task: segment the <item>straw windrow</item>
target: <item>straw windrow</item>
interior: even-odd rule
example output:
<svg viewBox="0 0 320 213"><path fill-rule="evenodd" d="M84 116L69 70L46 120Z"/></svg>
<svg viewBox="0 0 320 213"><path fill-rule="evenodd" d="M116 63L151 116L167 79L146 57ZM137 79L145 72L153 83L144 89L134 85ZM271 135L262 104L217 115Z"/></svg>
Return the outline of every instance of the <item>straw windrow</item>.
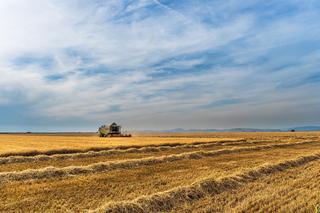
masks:
<svg viewBox="0 0 320 213"><path fill-rule="evenodd" d="M162 163L171 162L188 159L198 159L217 156L219 155L237 153L247 151L251 151L266 150L274 148L283 148L295 145L300 145L310 143L314 143L311 141L307 141L305 142L294 143L286 144L278 144L259 146L227 149L223 149L214 151L199 151L176 154L157 157L151 157L138 159L126 160L103 162L92 164L85 166L72 166L59 168L55 167L49 167L41 169L33 169L15 172L4 172L0 173L0 182L32 180L54 178L88 174L111 171L117 169L128 169L158 164Z"/></svg>
<svg viewBox="0 0 320 213"><path fill-rule="evenodd" d="M105 156L118 155L132 153L148 153L165 151L179 149L207 148L224 145L229 145L227 146L236 145L246 145L262 143L261 141L250 141L241 140L237 141L230 141L208 142L196 142L188 144L169 144L171 145L166 144L155 146L130 147L126 148L123 147L119 148L115 148L103 150L74 153L57 154L49 155L42 154L36 155L27 156L21 155L23 156L18 156L0 157L0 164L21 163L42 161L55 160L78 159L84 158Z"/></svg>
<svg viewBox="0 0 320 213"><path fill-rule="evenodd" d="M99 150L95 151L93 150L84 152L72 153L59 154L47 155L43 154L27 156L21 155L23 156L16 156L0 157L0 164L20 163L33 162L55 160L80 159L83 158L96 157L118 155L132 153L148 153L166 151L180 149L208 148L217 146L248 145L257 144L265 142L271 142L269 141L253 141L239 140L237 141L230 141L208 142L197 142L186 144L166 144L155 146L128 147L114 148L105 148L105 150ZM309 141L306 143L313 143L318 141ZM294 143L282 143L285 144L296 144Z"/></svg>
<svg viewBox="0 0 320 213"><path fill-rule="evenodd" d="M187 186L179 187L166 191L147 196L142 196L130 201L116 202L107 203L107 204L91 212L124 213L163 212L169 211L176 206L183 203L198 200L207 196L213 196L225 191L234 189L243 185L259 179L264 176L274 174L289 169L302 166L313 161L320 160L320 153L299 157L295 159L282 162L275 164L261 166L248 171L231 176L224 177L219 179L206 179Z"/></svg>
<svg viewBox="0 0 320 213"><path fill-rule="evenodd" d="M21 157L45 156L61 155L74 154L80 154L89 152L112 151L116 151L114 150L121 151L132 150L145 149L152 148L150 149L157 148L168 147L172 148L184 146L190 146L206 144L217 145L222 145L228 143L235 143L235 144L244 142L245 144L247 140L243 139L240 139L236 140L232 140L210 141L199 141L188 143L182 143L178 142L172 143L167 143L147 145L134 145L126 146L104 147L95 147L84 149L58 149L42 151L33 150L35 151L17 152L0 153L0 158ZM260 141L255 141L258 142ZM251 143L253 142L248 142Z"/></svg>

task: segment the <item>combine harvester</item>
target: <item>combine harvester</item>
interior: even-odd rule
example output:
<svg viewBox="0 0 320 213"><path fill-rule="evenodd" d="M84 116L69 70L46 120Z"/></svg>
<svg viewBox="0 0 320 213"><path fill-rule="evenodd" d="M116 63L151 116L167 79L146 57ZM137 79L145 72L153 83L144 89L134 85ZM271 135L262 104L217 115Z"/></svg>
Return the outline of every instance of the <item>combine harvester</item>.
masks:
<svg viewBox="0 0 320 213"><path fill-rule="evenodd" d="M112 124L108 125L101 125L103 126L99 127L98 132L100 137L131 137L131 134L122 134L121 131L121 126L116 124L114 121Z"/></svg>

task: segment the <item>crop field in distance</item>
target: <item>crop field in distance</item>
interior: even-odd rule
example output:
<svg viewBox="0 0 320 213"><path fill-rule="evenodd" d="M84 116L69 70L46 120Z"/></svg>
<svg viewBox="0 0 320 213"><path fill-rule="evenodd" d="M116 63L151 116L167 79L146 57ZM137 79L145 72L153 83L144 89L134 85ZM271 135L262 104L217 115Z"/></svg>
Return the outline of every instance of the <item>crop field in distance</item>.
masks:
<svg viewBox="0 0 320 213"><path fill-rule="evenodd" d="M0 212L313 212L320 212L320 132L262 132L246 133L225 132L221 133L153 133L135 134L130 138L100 138L95 134L0 134Z"/></svg>

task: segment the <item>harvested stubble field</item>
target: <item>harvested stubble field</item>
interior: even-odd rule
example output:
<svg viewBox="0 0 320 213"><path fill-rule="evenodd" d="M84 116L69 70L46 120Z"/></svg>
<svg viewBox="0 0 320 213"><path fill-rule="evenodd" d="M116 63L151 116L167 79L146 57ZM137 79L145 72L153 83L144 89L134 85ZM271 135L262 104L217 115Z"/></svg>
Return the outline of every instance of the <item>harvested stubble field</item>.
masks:
<svg viewBox="0 0 320 213"><path fill-rule="evenodd" d="M99 138L91 134L57 135L0 135L0 212L81 212L89 211L98 212L315 212L316 205L320 203L320 132L297 132L295 133L212 133L152 134L136 135L131 138Z"/></svg>

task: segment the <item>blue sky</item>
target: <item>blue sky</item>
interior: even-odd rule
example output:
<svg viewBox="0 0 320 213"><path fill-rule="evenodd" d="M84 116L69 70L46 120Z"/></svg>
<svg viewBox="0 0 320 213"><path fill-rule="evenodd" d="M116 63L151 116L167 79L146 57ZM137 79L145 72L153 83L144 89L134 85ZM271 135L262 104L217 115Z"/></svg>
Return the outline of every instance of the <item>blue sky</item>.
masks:
<svg viewBox="0 0 320 213"><path fill-rule="evenodd" d="M0 2L0 131L93 131L99 125L106 122L118 121L128 130L183 128L227 128L236 127L275 128L300 125L319 125L320 111L320 21L320 2L315 0L272 0L268 1L246 0L241 1L233 0L218 1L212 0L194 1L162 0L93 0L47 0L8 0Z"/></svg>

